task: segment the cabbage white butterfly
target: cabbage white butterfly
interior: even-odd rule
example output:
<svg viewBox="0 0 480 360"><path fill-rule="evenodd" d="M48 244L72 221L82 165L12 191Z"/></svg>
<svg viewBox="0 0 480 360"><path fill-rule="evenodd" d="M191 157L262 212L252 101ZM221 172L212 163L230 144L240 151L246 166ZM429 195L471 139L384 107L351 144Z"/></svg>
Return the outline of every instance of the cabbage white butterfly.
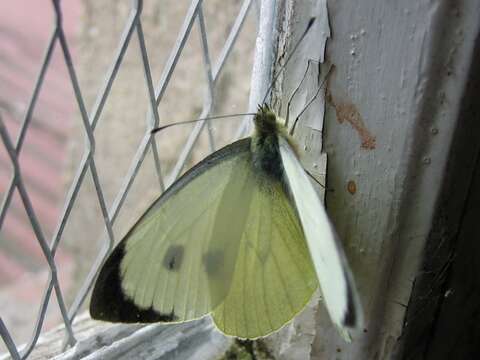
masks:
<svg viewBox="0 0 480 360"><path fill-rule="evenodd" d="M92 318L116 322L184 322L211 314L217 327L226 334L244 338L255 338L265 336L282 327L304 308L319 284L330 316L334 324L341 329L358 327L360 307L350 271L322 204L297 157L293 141L268 105L262 105L255 116L255 135L230 144L210 155L186 173L161 195L142 216L115 249L102 267L93 291L90 310Z"/></svg>
<svg viewBox="0 0 480 360"><path fill-rule="evenodd" d="M348 339L348 329L360 327L361 307L349 267L324 208L297 156L296 147L283 122L265 103L260 106L254 118L255 130L253 135L230 144L210 155L187 172L166 190L140 218L109 256L100 271L91 297L90 312L92 318L106 321L131 323L172 322L186 322L210 314L219 330L228 335L251 339L265 336L279 329L295 317L306 306L319 284L329 316L343 336Z"/></svg>

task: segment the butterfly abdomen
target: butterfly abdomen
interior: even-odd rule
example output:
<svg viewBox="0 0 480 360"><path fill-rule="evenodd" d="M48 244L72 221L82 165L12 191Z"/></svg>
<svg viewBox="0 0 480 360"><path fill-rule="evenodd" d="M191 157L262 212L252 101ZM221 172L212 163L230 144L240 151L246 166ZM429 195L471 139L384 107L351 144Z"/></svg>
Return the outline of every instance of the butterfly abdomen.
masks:
<svg viewBox="0 0 480 360"><path fill-rule="evenodd" d="M277 116L267 105L259 106L259 109L254 119L255 127L255 132L252 138L251 148L254 166L259 171L278 180L283 181L283 167L279 148L278 137L281 125L277 121Z"/></svg>
<svg viewBox="0 0 480 360"><path fill-rule="evenodd" d="M252 157L253 163L256 169L271 177L275 178L277 180L283 180L283 168L280 156L277 135L271 136L255 136L252 140Z"/></svg>

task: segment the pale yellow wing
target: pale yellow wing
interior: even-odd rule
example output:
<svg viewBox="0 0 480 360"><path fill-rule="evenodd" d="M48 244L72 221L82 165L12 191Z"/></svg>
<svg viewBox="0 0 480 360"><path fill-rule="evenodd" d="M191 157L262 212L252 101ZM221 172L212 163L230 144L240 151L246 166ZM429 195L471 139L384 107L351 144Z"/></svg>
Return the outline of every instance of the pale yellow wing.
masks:
<svg viewBox="0 0 480 360"><path fill-rule="evenodd" d="M288 322L305 307L318 285L299 219L280 182L257 173L256 182L249 209L247 224L238 249L238 256L229 293L223 302L213 313L213 319L218 328L226 334L244 338L255 338L265 336L280 328Z"/></svg>
<svg viewBox="0 0 480 360"><path fill-rule="evenodd" d="M90 311L93 318L116 322L154 322L158 321L179 322L198 318L210 312L223 301L229 290L240 243L247 217L249 198L253 192L253 179L251 167L250 139L245 139L230 145L212 154L188 172L171 187L151 206L114 250L101 269L92 296Z"/></svg>

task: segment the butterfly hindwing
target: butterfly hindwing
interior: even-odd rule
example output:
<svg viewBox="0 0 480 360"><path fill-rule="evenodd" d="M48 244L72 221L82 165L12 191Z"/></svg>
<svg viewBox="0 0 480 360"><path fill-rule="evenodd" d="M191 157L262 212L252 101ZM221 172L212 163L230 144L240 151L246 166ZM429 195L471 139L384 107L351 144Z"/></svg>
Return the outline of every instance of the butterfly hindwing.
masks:
<svg viewBox="0 0 480 360"><path fill-rule="evenodd" d="M344 254L339 244L336 234L323 206L319 199L313 186L287 140L279 135L279 145L282 162L289 189L294 200L305 235L308 246L317 275L325 304L332 320L345 338L349 338L347 328L355 328L361 325L361 309L357 292L353 283L352 276Z"/></svg>
<svg viewBox="0 0 480 360"><path fill-rule="evenodd" d="M213 318L216 325L222 332L242 338L255 338L265 336L283 326L302 310L310 299L318 284L298 217L280 181L261 174L257 173L255 185L245 231L240 243L231 289L226 298L213 313Z"/></svg>
<svg viewBox="0 0 480 360"><path fill-rule="evenodd" d="M127 322L185 321L198 318L210 312L222 302L229 290L238 248L245 224L252 184L251 168L250 139L244 139L232 144L213 154L191 169L161 196L143 215L115 249L102 267L92 295L90 311L93 318L110 321Z"/></svg>

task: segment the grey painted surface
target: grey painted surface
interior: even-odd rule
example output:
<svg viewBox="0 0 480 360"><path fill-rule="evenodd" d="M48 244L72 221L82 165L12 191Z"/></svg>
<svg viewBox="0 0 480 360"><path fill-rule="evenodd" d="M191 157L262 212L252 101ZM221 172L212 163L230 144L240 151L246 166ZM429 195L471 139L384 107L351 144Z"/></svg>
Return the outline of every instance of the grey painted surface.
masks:
<svg viewBox="0 0 480 360"><path fill-rule="evenodd" d="M453 135L462 122L458 112L470 71L474 42L478 35L480 12L478 1L416 1L388 2L376 0L359 1L328 1L328 9L332 37L327 46L326 58L336 66L328 83L326 119L324 125L324 148L328 155L327 185L332 191L327 193L327 208L344 243L358 283L366 315L365 332L358 334L352 344L345 344L333 331L324 309L320 306L317 313L317 334L313 350L313 358L380 359L391 358L398 349L407 304L419 266L427 237L432 228L432 220L440 191ZM309 51L322 53L322 35L319 31L316 36L309 37ZM293 22L304 21L307 2L297 2ZM286 86L298 83L298 77L292 76Z"/></svg>

